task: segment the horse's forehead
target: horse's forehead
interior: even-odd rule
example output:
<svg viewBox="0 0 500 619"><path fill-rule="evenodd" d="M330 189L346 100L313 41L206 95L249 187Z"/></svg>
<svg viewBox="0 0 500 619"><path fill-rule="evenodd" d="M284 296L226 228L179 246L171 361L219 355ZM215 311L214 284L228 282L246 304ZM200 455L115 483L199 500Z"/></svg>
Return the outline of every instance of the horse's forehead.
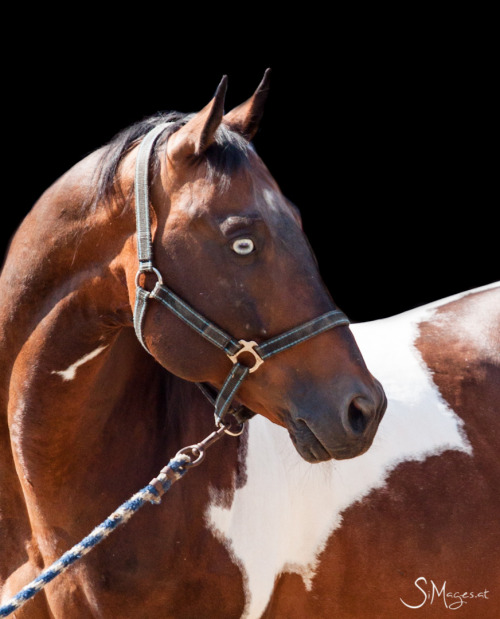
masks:
<svg viewBox="0 0 500 619"><path fill-rule="evenodd" d="M212 216L219 218L232 215L239 212L251 211L264 217L278 213L285 213L288 209L286 200L271 176L256 175L243 171L230 176L231 178L206 175L200 175L183 184L173 195L173 207L194 216Z"/></svg>

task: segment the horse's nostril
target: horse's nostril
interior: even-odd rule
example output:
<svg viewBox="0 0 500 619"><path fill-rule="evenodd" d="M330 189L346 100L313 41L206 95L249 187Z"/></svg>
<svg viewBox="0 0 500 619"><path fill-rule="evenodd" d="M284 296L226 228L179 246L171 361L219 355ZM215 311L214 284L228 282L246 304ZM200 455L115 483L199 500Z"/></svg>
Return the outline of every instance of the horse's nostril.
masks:
<svg viewBox="0 0 500 619"><path fill-rule="evenodd" d="M362 435L365 431L368 424L369 419L369 415L363 410L355 398L350 404L348 409L347 416L348 425L350 429L354 434L358 436Z"/></svg>

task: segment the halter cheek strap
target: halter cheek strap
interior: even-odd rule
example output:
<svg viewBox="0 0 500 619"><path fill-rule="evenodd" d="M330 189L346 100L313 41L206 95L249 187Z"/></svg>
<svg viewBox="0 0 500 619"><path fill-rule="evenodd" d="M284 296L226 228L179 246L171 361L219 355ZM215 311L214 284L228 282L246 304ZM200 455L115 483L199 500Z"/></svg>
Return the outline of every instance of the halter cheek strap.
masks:
<svg viewBox="0 0 500 619"><path fill-rule="evenodd" d="M150 131L141 142L137 156L135 182L135 193L139 268L136 278L136 296L134 312L134 326L138 339L149 353L143 337L143 327L148 301L153 299L167 308L175 315L208 341L225 353L234 364L219 393L214 397L205 385L198 385L214 405L217 425L221 425L223 418L230 412L240 423L251 417L253 413L244 407L231 410L231 404L240 386L249 373L255 372L267 359L276 354L335 327L349 324L348 318L340 310L333 310L271 339L259 344L253 341L236 340L213 323L209 321L178 296L164 284L160 272L154 267L149 207L149 186L148 175L150 155L158 137L171 123L163 123ZM153 290L149 291L140 286L140 276L144 273L155 273L157 281ZM243 353L253 356L252 366L242 363L239 358Z"/></svg>

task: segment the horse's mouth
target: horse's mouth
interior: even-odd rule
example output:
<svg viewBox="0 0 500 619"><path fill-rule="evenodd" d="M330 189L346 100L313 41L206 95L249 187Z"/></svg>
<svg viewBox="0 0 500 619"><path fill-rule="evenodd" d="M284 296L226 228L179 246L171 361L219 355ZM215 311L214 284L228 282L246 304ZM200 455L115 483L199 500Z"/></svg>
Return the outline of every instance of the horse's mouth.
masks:
<svg viewBox="0 0 500 619"><path fill-rule="evenodd" d="M370 446L369 442L343 445L326 446L322 441L306 423L302 420L294 420L287 423L287 427L291 440L300 456L308 462L314 463L327 461L333 459L337 460L348 459L358 456L365 452Z"/></svg>

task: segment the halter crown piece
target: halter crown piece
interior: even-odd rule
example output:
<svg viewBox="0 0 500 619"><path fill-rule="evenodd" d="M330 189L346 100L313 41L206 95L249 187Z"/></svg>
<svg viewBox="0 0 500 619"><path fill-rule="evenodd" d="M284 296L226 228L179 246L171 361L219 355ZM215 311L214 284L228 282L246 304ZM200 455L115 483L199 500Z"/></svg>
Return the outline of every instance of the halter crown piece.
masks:
<svg viewBox="0 0 500 619"><path fill-rule="evenodd" d="M139 267L136 278L136 296L134 312L134 327L138 338L145 349L149 352L143 337L143 327L148 301L153 299L162 304L203 337L224 352L233 363L233 367L218 394L212 396L210 388L202 384L197 384L214 405L216 424L220 427L223 423L223 419L229 412L241 424L254 414L243 405L234 410L231 405L237 391L248 374L256 371L269 357L334 327L350 324L348 318L340 310L333 310L290 330L259 344L253 341L236 340L200 314L164 285L161 273L154 267L149 206L149 184L148 173L150 156L155 143L162 132L173 123L162 123L150 131L142 140L137 156L135 176L135 189L137 240ZM154 273L158 279L154 288L151 292L140 286L140 277L144 273ZM254 356L253 366L244 365L239 360L239 355L245 352Z"/></svg>

